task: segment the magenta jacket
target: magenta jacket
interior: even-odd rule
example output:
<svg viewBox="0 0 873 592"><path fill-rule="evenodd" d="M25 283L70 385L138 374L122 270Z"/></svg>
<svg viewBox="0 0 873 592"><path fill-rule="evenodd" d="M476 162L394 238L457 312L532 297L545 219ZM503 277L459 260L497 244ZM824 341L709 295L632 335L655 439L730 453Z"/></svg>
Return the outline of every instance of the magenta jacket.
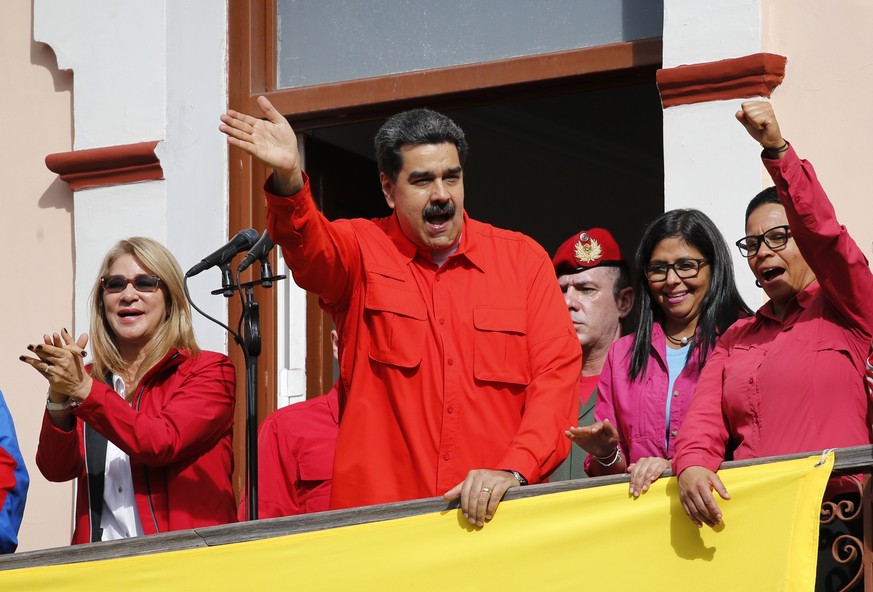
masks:
<svg viewBox="0 0 873 592"><path fill-rule="evenodd" d="M681 429L700 373L698 360L701 353L699 349L694 353L676 380L673 391L668 394L669 377L666 359L666 340L661 324L654 323L652 331L652 344L645 373L632 382L627 373L635 335L624 336L612 345L601 373L595 412L595 421L610 420L619 430L621 452L628 465L644 457L672 458L675 450L675 439ZM668 396L673 398L671 405L669 448L667 434L666 400ZM590 455L586 460L586 470L590 462Z"/></svg>

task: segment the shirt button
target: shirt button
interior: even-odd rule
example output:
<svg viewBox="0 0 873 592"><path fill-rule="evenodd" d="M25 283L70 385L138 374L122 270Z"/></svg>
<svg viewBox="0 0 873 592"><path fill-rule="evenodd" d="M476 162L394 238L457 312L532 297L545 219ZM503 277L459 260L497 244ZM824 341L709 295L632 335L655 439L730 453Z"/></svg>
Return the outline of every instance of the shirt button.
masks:
<svg viewBox="0 0 873 592"><path fill-rule="evenodd" d="M678 390L674 390L672 394L674 398L679 396L679 392Z"/></svg>
<svg viewBox="0 0 873 592"><path fill-rule="evenodd" d="M441 275L440 277L440 275L436 275L435 277L435 281L439 282L440 280Z"/></svg>
<svg viewBox="0 0 873 592"><path fill-rule="evenodd" d="M748 382L749 384L753 384L754 383L754 379L751 377L749 377Z"/></svg>
<svg viewBox="0 0 873 592"><path fill-rule="evenodd" d="M442 457L444 459L442 460L448 461L449 459L449 455L448 453L444 453Z"/></svg>
<svg viewBox="0 0 873 592"><path fill-rule="evenodd" d="M122 491L122 487L118 487L118 492L121 493Z"/></svg>
<svg viewBox="0 0 873 592"><path fill-rule="evenodd" d="M674 429L672 430L671 431L671 436L676 436L678 434L678 430Z"/></svg>
<svg viewBox="0 0 873 592"><path fill-rule="evenodd" d="M444 318L440 318L439 320L439 324L442 325L446 324L445 323L445 319Z"/></svg>
<svg viewBox="0 0 873 592"><path fill-rule="evenodd" d="M447 407L447 412L448 414L452 414L453 412L453 408L454 407L451 406Z"/></svg>
<svg viewBox="0 0 873 592"><path fill-rule="evenodd" d="M453 366L453 359L448 359L447 363L449 366Z"/></svg>

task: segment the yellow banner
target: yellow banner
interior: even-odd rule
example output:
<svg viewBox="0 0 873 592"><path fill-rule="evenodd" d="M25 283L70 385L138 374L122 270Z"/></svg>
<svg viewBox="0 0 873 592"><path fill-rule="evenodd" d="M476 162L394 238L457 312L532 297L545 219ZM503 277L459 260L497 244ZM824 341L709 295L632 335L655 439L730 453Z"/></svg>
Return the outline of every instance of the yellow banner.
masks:
<svg viewBox="0 0 873 592"><path fill-rule="evenodd" d="M470 529L458 510L216 547L86 563L0 572L0 589L22 591L79 591L91 588L151 592L158 590L335 590L496 591L509 589L556 590L740 590L794 591L814 589L820 503L834 461L831 453L822 466L818 457L723 471L719 473L733 499L719 502L724 514L724 525L716 529L694 527L679 504L676 478L662 479L636 501L629 497L625 484L546 495L502 503L493 522L480 530Z"/></svg>

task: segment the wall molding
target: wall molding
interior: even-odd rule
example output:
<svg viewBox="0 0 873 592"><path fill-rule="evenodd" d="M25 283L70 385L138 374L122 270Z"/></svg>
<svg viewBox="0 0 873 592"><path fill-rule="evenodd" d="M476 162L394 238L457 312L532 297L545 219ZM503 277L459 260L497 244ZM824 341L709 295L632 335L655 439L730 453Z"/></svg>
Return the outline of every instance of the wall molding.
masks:
<svg viewBox="0 0 873 592"><path fill-rule="evenodd" d="M163 171L155 151L158 141L49 154L45 159L47 168L60 176L61 180L67 182L72 190L100 187L163 179Z"/></svg>
<svg viewBox="0 0 873 592"><path fill-rule="evenodd" d="M774 89L779 86L784 78L787 58L778 54L758 53L742 57L657 70L656 80L661 96L662 104L665 109L673 106L720 100L757 97L769 97Z"/></svg>

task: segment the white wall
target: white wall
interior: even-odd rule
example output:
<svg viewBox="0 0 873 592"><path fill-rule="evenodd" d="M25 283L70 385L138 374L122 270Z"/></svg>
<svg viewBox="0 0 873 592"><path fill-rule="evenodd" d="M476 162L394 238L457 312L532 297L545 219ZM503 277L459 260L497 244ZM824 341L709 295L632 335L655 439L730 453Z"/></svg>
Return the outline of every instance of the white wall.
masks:
<svg viewBox="0 0 873 592"><path fill-rule="evenodd" d="M70 541L73 483L50 484L38 473L34 459L46 392L44 379L16 359L45 333L66 328L76 331L88 330L87 302L101 258L116 239L143 233L166 243L185 270L227 240L227 159L225 138L217 131L219 114L226 109L226 3L209 0L182 2L139 0L7 0L0 24L0 61L9 91L0 94L0 118L6 139L0 146L5 167L0 225L8 246L6 288L0 293L4 335L0 343L0 385L13 414L31 481L19 551L67 545ZM43 164L47 154L157 140L165 180L85 190L74 192ZM196 278L191 287L195 301L218 319L226 319L226 301L207 292L221 282L213 269ZM197 315L196 330L202 346L225 352L225 332Z"/></svg>
<svg viewBox="0 0 873 592"><path fill-rule="evenodd" d="M0 197L0 234L6 242L3 271L4 290L0 290L0 315L3 337L0 341L0 387L13 416L23 457L32 479L20 537L19 551L67 545L70 539L72 483L50 484L41 477L34 462L40 424L44 413L46 386L44 379L17 358L26 351L27 344L40 342L43 333L73 327L73 285L72 192L44 164L45 154L71 150L71 99L72 75L56 70L54 56L50 48L31 41L31 5L29 0L5 1L0 27L0 65L7 87L0 95L0 120L5 139L0 144L0 159L3 163L3 191Z"/></svg>
<svg viewBox="0 0 873 592"><path fill-rule="evenodd" d="M732 244L744 234L744 212L748 201L762 189L760 146L750 138L734 117L741 100L731 101L718 101L673 107L664 109L665 210L694 206L709 215L722 231L734 257L738 288L750 307L757 308L763 301L762 291L755 287L753 277L746 262ZM665 0L663 68L732 58L762 52L759 0L707 0L705 11L699 0Z"/></svg>
<svg viewBox="0 0 873 592"><path fill-rule="evenodd" d="M869 179L870 161L873 156L873 110L870 98L873 94L873 39L869 34L873 16L873 2L863 1L824 3L813 0L764 0L763 6L765 50L788 56L785 81L774 94L774 105L783 133L794 145L799 155L813 163L819 178L834 204L838 218L846 227L869 259L873 259L873 203Z"/></svg>
<svg viewBox="0 0 873 592"><path fill-rule="evenodd" d="M34 38L49 44L58 55L58 67L74 72L74 147L80 149L121 145L155 140L166 180L78 191L75 197L76 287L76 330L87 331L88 299L102 255L118 239L137 234L150 236L167 244L185 270L227 241L227 162L225 138L217 131L218 117L226 108L226 5L222 2L203 0L182 3L150 0L34 0ZM226 322L226 301L208 292L221 284L217 269L191 280L190 287L193 300L209 314ZM195 328L202 347L226 352L226 332L195 314Z"/></svg>

